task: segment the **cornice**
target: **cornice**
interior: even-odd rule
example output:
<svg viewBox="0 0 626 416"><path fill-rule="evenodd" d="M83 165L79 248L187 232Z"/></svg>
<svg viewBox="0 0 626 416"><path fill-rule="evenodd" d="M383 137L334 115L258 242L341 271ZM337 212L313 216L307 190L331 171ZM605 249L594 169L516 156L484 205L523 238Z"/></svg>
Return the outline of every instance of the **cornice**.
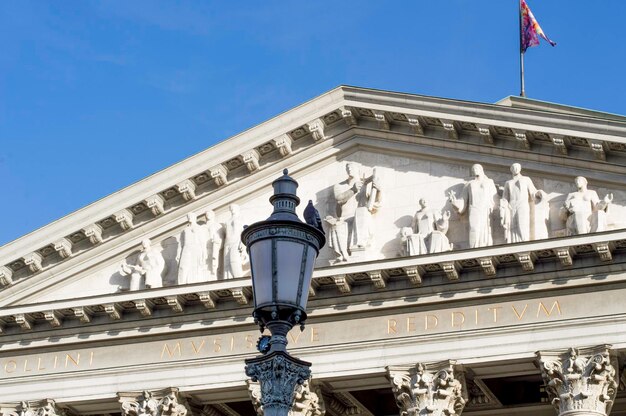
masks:
<svg viewBox="0 0 626 416"><path fill-rule="evenodd" d="M408 110L419 110L422 115L429 116L428 111L435 117L441 114L450 114L459 117L466 117L474 119L483 118L493 121L510 122L557 128L569 129L576 134L586 134L613 135L617 138L621 138L620 142L624 142L626 137L626 118L620 121L615 115L609 115L605 118L596 116L588 116L552 111L547 111L537 108L527 108L513 107L497 104L492 104L410 94L352 87L342 87L347 105L363 106L368 107L386 105L392 107L402 107Z"/></svg>
<svg viewBox="0 0 626 416"><path fill-rule="evenodd" d="M536 272L535 268L550 262L562 271L574 267L579 263L614 264L616 273L626 270L623 262L615 262L615 256L623 256L626 251L626 230L620 230L581 236L557 238L546 240L426 255L347 264L316 269L309 291L309 298L315 300L321 292L336 297L351 295L358 285L360 295L364 292L375 294L387 289L388 283L393 280L403 280L408 283L407 287L420 287L425 279L442 278L450 283L461 281L467 276L478 273L488 280L500 277L500 272L514 270L516 275ZM104 318L110 322L154 318L165 318L183 313L188 309L220 312L224 307L229 310L252 307L250 278L237 279L191 285L184 285L153 289L3 308L0 314L0 327L7 335L21 332L46 331L63 329L69 323L73 326L102 324Z"/></svg>
<svg viewBox="0 0 626 416"><path fill-rule="evenodd" d="M59 265L76 256L84 256L96 247L109 244L137 228L144 228L162 216L200 199L204 200L232 184L287 160L324 142L356 129L367 129L385 135L394 134L407 135L434 140L446 148L461 143L509 151L533 153L586 162L602 171L604 166L613 173L623 168L626 157L626 123L615 120L485 104L350 87L339 87L316 98L94 203L0 248L0 286L7 287L33 275L53 270Z"/></svg>

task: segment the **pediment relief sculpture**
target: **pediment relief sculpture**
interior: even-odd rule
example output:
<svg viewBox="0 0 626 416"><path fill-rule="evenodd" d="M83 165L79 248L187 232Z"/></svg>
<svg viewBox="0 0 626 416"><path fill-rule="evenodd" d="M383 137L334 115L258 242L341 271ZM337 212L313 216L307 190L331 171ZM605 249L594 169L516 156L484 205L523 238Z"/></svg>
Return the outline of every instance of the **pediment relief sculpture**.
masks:
<svg viewBox="0 0 626 416"><path fill-rule="evenodd" d="M224 279L229 279L243 277L244 273L243 267L244 263L247 259L246 250L244 245L241 240L241 235L244 223L241 217L239 205L235 204L229 205L230 217L224 225L225 234L224 241L223 267L224 271Z"/></svg>
<svg viewBox="0 0 626 416"><path fill-rule="evenodd" d="M161 253L153 247L149 239L144 239L141 243L141 250L137 257L136 264L131 264L127 262L122 263L121 267L120 274L124 276L130 276L130 290L139 290L143 288L158 288L163 286L163 273L165 270L165 261Z"/></svg>
<svg viewBox="0 0 626 416"><path fill-rule="evenodd" d="M187 215L188 223L181 233L179 242L179 246L176 258L178 266L177 284L197 283L203 281L208 280L205 271L204 265L206 257L206 251L203 246L202 240L202 232L195 213L192 212Z"/></svg>
<svg viewBox="0 0 626 416"><path fill-rule="evenodd" d="M549 238L551 224L555 230L562 226L554 216L550 225L550 213L562 206L560 217L565 221L570 235L607 229L608 208L613 199L611 192L601 201L596 192L588 189L585 178L576 178L577 191L567 194L549 193L535 186L535 180L522 174L521 163L513 163L510 167L511 176L506 180L502 174L496 174L496 181L488 175L480 164L471 165L471 180L452 185L449 179L438 195L428 183L418 189L429 197L420 197L418 209L407 219L399 220L389 213L406 201L407 193L399 193L383 183L381 169L385 170L385 178L398 172L388 166L374 166L350 161L341 165L347 176L342 180L325 188L317 194L330 244L329 256L321 261L332 264L361 261L398 255L384 249L395 243L401 256L425 255L465 248L475 248L504 243L516 243ZM167 250L160 251L152 248L149 240L142 241L142 248L135 261L126 260L122 265L122 274L130 277L130 290L213 281L244 277L248 273L246 251L239 238L244 224L255 219L243 217L239 205L231 203L218 221L214 210L205 209L199 220L194 212L188 213L186 225L175 240L175 257L168 258ZM389 209L382 210L383 190L390 188L384 192ZM395 228L400 231L391 238L387 230Z"/></svg>
<svg viewBox="0 0 626 416"><path fill-rule="evenodd" d="M607 218L609 205L613 200L613 194L609 193L600 201L597 192L587 188L587 179L581 176L575 178L576 191L568 194L561 211L562 218L566 223L567 235L575 235L603 231L607 230Z"/></svg>
<svg viewBox="0 0 626 416"><path fill-rule="evenodd" d="M541 190L537 190L530 178L521 174L521 165L515 162L511 167L512 178L504 184L502 197L500 201L500 213L501 223L505 232L505 242L510 243L523 242L538 239L536 235L547 235L547 230L545 220L542 227L540 222L534 222L531 228L531 217L545 217L545 212L541 212L542 210L541 202L544 194ZM531 229L536 232L531 234Z"/></svg>
<svg viewBox="0 0 626 416"><path fill-rule="evenodd" d="M172 282L165 281L166 263L171 263L164 258L162 253L152 246L149 239L142 240L142 247L139 253L128 258L121 264L119 273L123 276L130 276L129 291L161 287L173 284L180 285L244 277L247 258L245 248L240 239L240 235L243 230L243 222L238 205L232 203L229 207L229 219L221 225L216 219L215 212L208 208L205 213L206 222L200 223L196 214L192 212L187 214L187 222L176 241L175 257L171 259L175 265L175 276Z"/></svg>
<svg viewBox="0 0 626 416"><path fill-rule="evenodd" d="M426 199L422 198L419 201L420 207L413 217L411 227L404 227L401 231L401 238L405 245L404 254L410 256L423 254L443 252L452 250L453 246L449 241L446 235L449 228L450 211L445 211L434 209L430 209Z"/></svg>
<svg viewBox="0 0 626 416"><path fill-rule="evenodd" d="M429 255L442 252L509 243L518 243L581 233L609 230L626 226L626 189L618 187L610 190L598 184L597 191L588 189L584 177L572 181L555 175L534 173L526 176L521 164L515 163L509 168L471 166L473 177L463 180L468 165L440 160L428 160L417 157L379 154L364 150L350 154L348 160L324 164L298 178L306 200L311 199L318 210L330 243L321 253L317 267L407 256ZM63 277L68 282L44 293L31 293L24 301L39 302L80 296L92 296L128 290L132 291L249 277L249 264L240 236L243 226L260 218L259 198L253 196L243 200L226 201L219 209L209 209L210 204L182 214L170 231L160 230L148 239L137 239L135 248L120 258L111 252L109 259L100 259L98 268L85 269ZM8 274L0 269L0 278ZM578 188L571 189L573 181Z"/></svg>
<svg viewBox="0 0 626 416"><path fill-rule="evenodd" d="M544 122L504 105L491 106L488 114L477 115L475 104L419 97L387 95L351 87L339 87L330 94L336 98L319 97L219 145L212 151L203 152L183 162L183 168L168 169L145 180L142 186L125 188L116 198L106 198L83 210L90 223L81 215L68 216L47 229L6 245L0 251L0 287L10 287L43 272L42 281L51 274L72 280L88 280L87 270L79 270L69 277L65 270L73 266L75 257L99 256L109 248L126 247L131 234L139 230L145 237L167 217L192 209L202 216L198 208L187 208L203 199L210 205L215 192L246 184L238 180L254 175L261 180L277 161L283 163L296 154L304 159L292 159L306 171L318 171L329 164L315 148L321 142L330 147L332 157L345 157L360 163L368 170L375 166L385 173L384 184L385 209L377 213L373 205L345 218L334 209L326 209L327 201L313 197L322 214L332 247L324 251L319 259L321 265L338 262L351 262L396 256L403 243L397 235L411 221L397 221L400 215L411 216L394 205L404 198L404 209L420 196L426 196L433 206L451 212L447 237L455 250L512 242L564 236L626 227L626 196L619 182L619 168L624 158L624 128L614 126L607 131L606 120L591 118L575 109L569 114L549 113L554 124L548 129ZM475 132L502 156L515 149L520 139L530 146L522 156L533 163L536 171L546 167L546 185L536 172L530 183L545 192L530 201L530 232L526 231L524 211L496 200L490 208L490 224L472 206L461 207L473 192L475 177L462 190L459 170L465 170L465 162L478 145ZM608 193L600 182L614 183L615 200L609 195L598 201L585 190L575 190L564 207L568 193L558 178L571 166L581 166L584 172L596 170L597 176L586 173L600 194ZM240 276L237 256L228 255L230 267L224 271L225 229L220 226L221 238L212 243L220 252L214 255L206 246L206 269L198 281L218 280L228 276ZM400 176L386 175L405 166L415 167L422 175L427 174L442 186L438 191L432 186L416 195L409 192L394 195L394 187ZM99 281L90 292L105 291L128 282L128 276L119 276L120 262L115 252L98 264L107 264L107 270L98 270L99 276L117 274L106 286ZM169 249L179 250L179 241L162 242L165 267L163 286L178 284L178 263ZM361 181L366 193L380 206L380 182ZM504 184L501 168L486 165L485 185L491 178L496 186ZM317 177L320 193L326 194L342 178L329 169L331 183ZM453 204L439 198L455 187L457 203ZM419 175L409 175L413 186L424 183ZM476 153L485 161L491 153L484 148ZM552 153L556 149L567 162L561 163ZM356 134L355 126L365 127L367 134ZM547 130L558 130L567 125L569 135ZM412 143L409 135L418 136L420 144ZM455 141L441 140L441 132ZM246 274L246 261L242 259L242 273ZM438 165L437 169L429 170L423 165ZM569 149L581 153L568 157ZM509 123L519 124L513 132ZM591 162L588 167L575 160ZM497 210L505 217L501 223ZM467 211L460 219L456 213ZM10 301L19 300L17 293ZM333 137L333 143L323 139ZM562 216L557 215L563 205Z"/></svg>
<svg viewBox="0 0 626 416"><path fill-rule="evenodd" d="M474 164L471 169L472 179L466 183L459 198L457 198L454 191L450 191L448 196L450 202L460 215L468 212L469 222L469 247L473 248L489 246L493 244L493 240L491 224L491 215L496 205L497 189L493 180L489 178L485 175L483 167L479 164Z"/></svg>
<svg viewBox="0 0 626 416"><path fill-rule="evenodd" d="M382 198L383 192L380 179L375 166L370 176L362 176L359 164L349 161L346 165L347 178L333 186L333 195L336 202L336 210L334 215L326 215L325 220L329 225L330 229L328 233L330 245L338 256L332 263L344 262L351 258L357 257L371 248L374 238L374 233L372 224L373 216L382 205Z"/></svg>
<svg viewBox="0 0 626 416"><path fill-rule="evenodd" d="M205 213L206 222L204 227L201 228L202 236L201 240L206 243L202 246L206 249L206 266L208 273L208 281L214 281L218 279L218 274L220 254L221 246L224 238L222 225L216 221L214 210L208 209Z"/></svg>

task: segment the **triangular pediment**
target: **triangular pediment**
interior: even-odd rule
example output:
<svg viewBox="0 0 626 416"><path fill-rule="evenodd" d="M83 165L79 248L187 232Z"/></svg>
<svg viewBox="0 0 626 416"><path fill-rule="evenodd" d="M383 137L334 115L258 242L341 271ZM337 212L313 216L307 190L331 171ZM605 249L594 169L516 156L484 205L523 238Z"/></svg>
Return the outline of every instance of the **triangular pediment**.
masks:
<svg viewBox="0 0 626 416"><path fill-rule="evenodd" d="M549 241L567 246L567 214L562 211L568 195L575 191L574 178L577 176L587 177L589 188L601 199L612 193L613 198L604 211L604 226L598 231L614 235L614 230L626 228L626 185L623 181L626 161L626 124L614 119L340 87L0 248L0 276L5 283L0 293L0 307L18 306L106 297L113 302L116 296L132 298L132 293L166 292L187 285L225 290L237 299L233 287L249 287L248 269L244 258L238 272L224 270L228 223L232 222L230 207L235 203L241 209L237 220L242 225L266 218L270 212L270 183L286 168L299 183L299 196L305 204L310 198L324 219L331 243L321 253L317 265L320 278L371 272L365 265L434 256L453 256L452 263L487 255L489 250L500 250L510 242L499 211L503 191L511 177L511 163L521 163L523 174L541 194L540 201L530 201L531 238L510 247ZM494 186L492 213L488 216L492 241L487 246L472 247L472 213L451 203L451 192L461 200L472 179L471 167L478 162ZM367 200L353 203L368 211L363 218L338 202L338 194L350 188L346 164L355 164L359 171L361 197ZM148 288L144 271L133 281L133 268L140 263L142 240L149 239L162 282ZM450 245L432 243L433 236L420 235L416 212L428 213L432 229ZM200 272L192 272L193 278L181 278L181 264L186 258L201 258ZM198 240L187 238L190 212L197 216ZM414 247L423 236L437 249ZM367 230L367 236L357 244L353 232ZM214 226L207 226L207 210L215 212ZM448 215L446 227L438 228L437 221ZM420 198L426 200L427 206L420 209ZM250 297L248 288L240 293L243 297Z"/></svg>

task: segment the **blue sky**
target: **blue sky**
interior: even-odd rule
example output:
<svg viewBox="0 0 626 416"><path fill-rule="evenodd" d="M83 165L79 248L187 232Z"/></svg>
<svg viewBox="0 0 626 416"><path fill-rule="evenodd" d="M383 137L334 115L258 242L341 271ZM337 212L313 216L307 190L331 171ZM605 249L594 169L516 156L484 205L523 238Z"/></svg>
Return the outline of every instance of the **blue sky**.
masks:
<svg viewBox="0 0 626 416"><path fill-rule="evenodd" d="M341 84L492 103L506 96L519 94L518 0L365 1L219 1L60 1L0 1L0 180L3 192L0 208L0 245L12 240ZM532 98L626 115L626 24L626 1L527 0L547 35L559 43L555 49L544 43L526 53L526 90Z"/></svg>

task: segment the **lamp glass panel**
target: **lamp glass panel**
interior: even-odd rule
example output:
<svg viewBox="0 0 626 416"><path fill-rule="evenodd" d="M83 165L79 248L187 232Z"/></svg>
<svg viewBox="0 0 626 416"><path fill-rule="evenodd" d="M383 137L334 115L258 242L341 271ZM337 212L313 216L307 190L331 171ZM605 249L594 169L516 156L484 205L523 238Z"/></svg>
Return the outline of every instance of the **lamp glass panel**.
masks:
<svg viewBox="0 0 626 416"><path fill-rule="evenodd" d="M306 310L307 300L308 300L309 288L317 255L316 251L313 247L309 247L307 254L307 259L305 267L304 279L303 284L303 291L299 306L304 310Z"/></svg>
<svg viewBox="0 0 626 416"><path fill-rule="evenodd" d="M296 305L297 296L304 245L300 243L289 240L279 240L277 243L277 258L278 280L278 286L277 301Z"/></svg>
<svg viewBox="0 0 626 416"><path fill-rule="evenodd" d="M255 305L265 304L272 301L272 259L271 240L266 239L258 241L250 246L250 252L253 286Z"/></svg>

